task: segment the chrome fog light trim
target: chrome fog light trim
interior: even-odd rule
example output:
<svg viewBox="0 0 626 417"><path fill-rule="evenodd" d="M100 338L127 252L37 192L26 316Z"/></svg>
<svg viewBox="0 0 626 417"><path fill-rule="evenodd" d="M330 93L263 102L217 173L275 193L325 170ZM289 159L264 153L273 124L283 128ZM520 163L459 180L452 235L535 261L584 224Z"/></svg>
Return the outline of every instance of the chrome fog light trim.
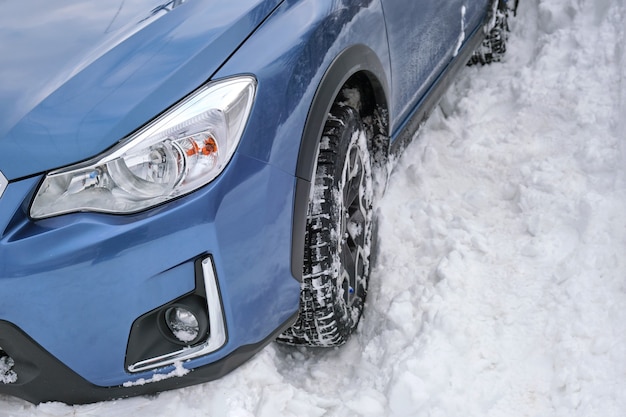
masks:
<svg viewBox="0 0 626 417"><path fill-rule="evenodd" d="M128 370L135 373L168 366L181 362L196 358L216 351L224 345L226 341L226 329L223 311L218 289L217 280L214 272L213 263L209 256L202 261L202 269L207 301L207 309L209 317L209 337L203 344L191 347L186 347L168 354L144 360L129 366Z"/></svg>
<svg viewBox="0 0 626 417"><path fill-rule="evenodd" d="M3 194L8 185L8 181L4 175L0 171L0 196L1 198Z"/></svg>

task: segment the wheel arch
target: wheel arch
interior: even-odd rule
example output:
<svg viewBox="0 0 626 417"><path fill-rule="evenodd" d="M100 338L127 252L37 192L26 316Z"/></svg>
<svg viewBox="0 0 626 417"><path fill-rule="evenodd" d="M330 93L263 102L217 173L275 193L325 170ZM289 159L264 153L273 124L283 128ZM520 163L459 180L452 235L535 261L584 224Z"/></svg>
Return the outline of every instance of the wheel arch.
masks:
<svg viewBox="0 0 626 417"><path fill-rule="evenodd" d="M363 98L360 113L362 117L373 114L376 109L387 111L388 82L383 67L375 52L365 45L359 44L346 49L334 60L325 73L317 89L308 113L304 129L297 161L296 172L296 177L310 182L313 177L318 144L328 112L340 96L340 91L347 85L359 88ZM385 117L384 124L386 129L387 122Z"/></svg>
<svg viewBox="0 0 626 417"><path fill-rule="evenodd" d="M388 85L386 73L382 64L375 52L365 45L357 44L346 49L335 58L325 73L316 91L307 115L300 146L296 168L296 189L294 201L291 265L292 275L301 282L302 276L307 208L310 196L311 185L315 170L319 142L328 113L335 102L342 100L341 90L345 87L359 89L360 103L359 113L362 119L372 120L371 124L372 136L371 148L376 150L375 155L380 159L387 157L389 144L388 123ZM374 143L373 137L385 139L379 140Z"/></svg>

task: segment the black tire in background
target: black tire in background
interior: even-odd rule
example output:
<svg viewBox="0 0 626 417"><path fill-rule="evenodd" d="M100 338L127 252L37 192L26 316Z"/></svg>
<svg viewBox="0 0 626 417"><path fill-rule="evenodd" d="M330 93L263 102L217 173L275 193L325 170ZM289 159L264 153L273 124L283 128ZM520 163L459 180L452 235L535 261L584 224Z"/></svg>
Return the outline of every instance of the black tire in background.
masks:
<svg viewBox="0 0 626 417"><path fill-rule="evenodd" d="M515 15L517 10L518 0L498 0L491 14L493 21L493 26L482 43L473 54L468 62L468 66L479 64L484 65L490 64L496 62L500 62L503 58L507 49L508 36L510 31L509 24L509 18L511 11Z"/></svg>
<svg viewBox="0 0 626 417"><path fill-rule="evenodd" d="M372 169L365 129L357 111L348 105L336 104L332 108L325 125L320 142L314 184L308 208L305 240L304 265L299 317L296 323L279 337L278 341L290 344L316 346L339 346L346 342L357 326L363 310L367 290L372 242L373 192Z"/></svg>

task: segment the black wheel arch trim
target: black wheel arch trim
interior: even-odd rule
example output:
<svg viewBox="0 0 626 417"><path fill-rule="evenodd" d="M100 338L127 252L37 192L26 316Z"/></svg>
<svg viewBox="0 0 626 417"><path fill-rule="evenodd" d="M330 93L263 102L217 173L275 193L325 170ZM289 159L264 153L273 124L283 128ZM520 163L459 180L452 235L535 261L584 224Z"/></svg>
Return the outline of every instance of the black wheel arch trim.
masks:
<svg viewBox="0 0 626 417"><path fill-rule="evenodd" d="M307 207L310 195L310 189L316 163L319 140L328 114L345 83L355 74L362 73L368 77L377 103L387 103L388 86L387 77L383 65L374 51L365 45L357 44L346 49L337 56L324 74L315 94L307 116L299 151L296 169L296 179L293 220L291 270L292 274L298 281L302 282L302 268L303 262Z"/></svg>

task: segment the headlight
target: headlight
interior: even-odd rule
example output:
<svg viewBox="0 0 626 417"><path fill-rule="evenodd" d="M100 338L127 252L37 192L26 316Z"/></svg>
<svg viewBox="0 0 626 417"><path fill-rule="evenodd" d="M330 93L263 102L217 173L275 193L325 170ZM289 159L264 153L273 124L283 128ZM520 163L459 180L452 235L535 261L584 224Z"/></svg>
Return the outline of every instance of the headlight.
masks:
<svg viewBox="0 0 626 417"><path fill-rule="evenodd" d="M76 211L90 211L112 213L130 213L142 210L195 190L207 184L219 175L232 157L240 139L251 109L256 89L256 80L248 75L217 82L209 83L106 153L86 162L49 173L39 187L30 209L31 217L38 219Z"/></svg>

